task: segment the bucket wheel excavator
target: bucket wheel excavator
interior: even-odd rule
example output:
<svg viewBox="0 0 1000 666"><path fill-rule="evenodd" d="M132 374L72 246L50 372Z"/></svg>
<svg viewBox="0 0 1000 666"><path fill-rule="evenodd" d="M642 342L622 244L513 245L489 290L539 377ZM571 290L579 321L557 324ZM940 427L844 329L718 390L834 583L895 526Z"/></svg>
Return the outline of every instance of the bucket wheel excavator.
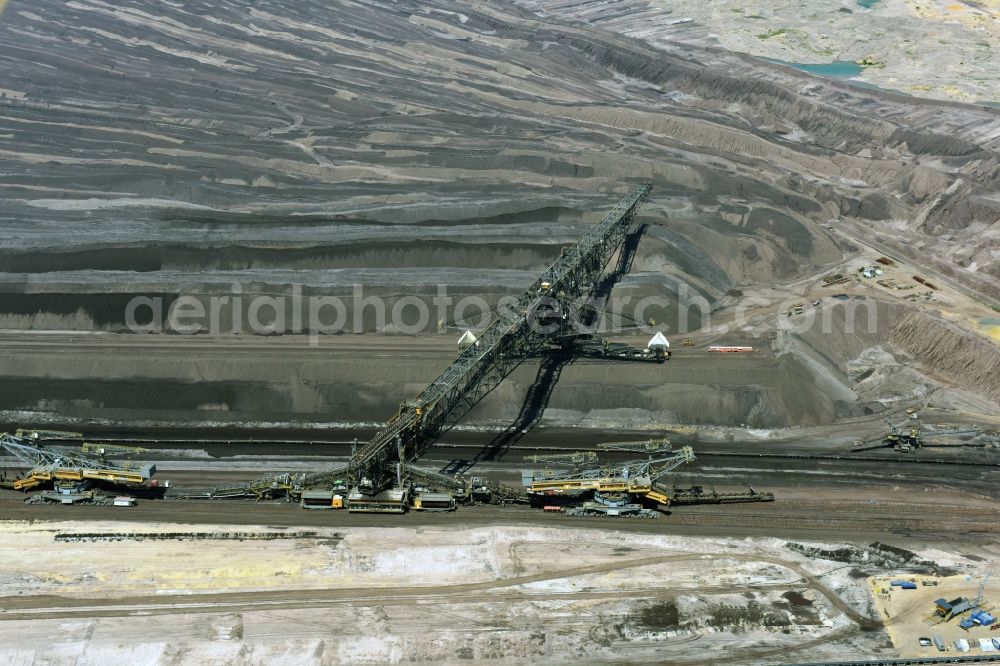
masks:
<svg viewBox="0 0 1000 666"><path fill-rule="evenodd" d="M17 430L14 434L0 433L0 448L19 461L27 471L5 484L15 490L26 491L42 488L82 488L93 484L104 485L134 491L150 491L162 489L154 477L157 468L151 463L138 464L109 460L106 448L93 449L93 445L82 442L82 434L58 431L28 430ZM69 443L84 445L80 450L71 450L59 445ZM166 482L162 487L164 491L170 485Z"/></svg>

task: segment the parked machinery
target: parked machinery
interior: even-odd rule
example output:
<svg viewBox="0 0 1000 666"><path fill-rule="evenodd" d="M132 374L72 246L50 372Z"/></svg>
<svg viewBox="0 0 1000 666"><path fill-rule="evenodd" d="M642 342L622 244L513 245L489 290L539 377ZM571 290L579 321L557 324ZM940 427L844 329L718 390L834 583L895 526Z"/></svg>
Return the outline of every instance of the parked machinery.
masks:
<svg viewBox="0 0 1000 666"><path fill-rule="evenodd" d="M985 589L992 573L987 573L979 587L977 596L973 598L959 597L950 601L943 598L935 600L935 612L931 619L941 622L945 622L971 611L970 616L960 620L959 625L964 629L968 629L976 625L983 625L989 626L997 620L983 608Z"/></svg>
<svg viewBox="0 0 1000 666"><path fill-rule="evenodd" d="M891 448L900 452L908 453L923 447L949 446L926 441L928 439L944 436L963 435L982 435L983 429L976 427L941 429L922 432L921 427L917 424L908 427L904 426L897 426L887 419L884 419L889 427L889 432L884 435L854 442L852 451L857 452L885 448ZM981 442L977 444L965 444L969 446L982 446L986 444Z"/></svg>
<svg viewBox="0 0 1000 666"><path fill-rule="evenodd" d="M650 503L656 506L670 506L670 490L659 483L660 479L674 469L695 459L692 447L685 446L669 455L611 464L598 468L582 469L566 472L548 472L526 471L522 474L522 480L532 504L539 506L553 506L566 504L579 505L580 511L573 514L590 515L629 515L642 509L642 503Z"/></svg>
<svg viewBox="0 0 1000 666"><path fill-rule="evenodd" d="M851 450L857 452L882 448L890 448L903 452L910 452L920 447L923 443L920 437L920 428L915 426L908 428L894 425L890 420L884 419L889 428L889 432L885 435L863 440L855 441Z"/></svg>
<svg viewBox="0 0 1000 666"><path fill-rule="evenodd" d="M662 438L631 442L611 442L599 444L598 448L609 451L631 451L648 453L648 459L609 464L600 468L584 469L580 466L568 472L546 472L526 471L521 476L531 504L551 509L568 505L564 513L571 516L589 516L658 517L658 511L669 507L700 504L725 504L775 501L773 493L756 491L753 487L744 492L720 492L697 485L685 488L674 486L668 488L661 480L672 470L695 459L692 449L686 445L673 454L669 440Z"/></svg>
<svg viewBox="0 0 1000 666"><path fill-rule="evenodd" d="M121 463L109 460L103 455L95 455L51 445L46 442L80 441L81 434L55 431L35 431L17 430L16 434L0 433L0 447L22 462L27 471L9 483L11 488L22 491L43 487L82 490L95 483L126 487L133 490L162 491L170 484L159 485L152 477L157 469L150 463L143 464Z"/></svg>

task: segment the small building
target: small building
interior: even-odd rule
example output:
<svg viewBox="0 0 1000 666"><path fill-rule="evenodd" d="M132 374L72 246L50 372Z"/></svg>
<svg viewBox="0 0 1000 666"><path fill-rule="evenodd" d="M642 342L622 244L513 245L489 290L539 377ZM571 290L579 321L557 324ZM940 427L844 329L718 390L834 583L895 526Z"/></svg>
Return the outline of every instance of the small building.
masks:
<svg viewBox="0 0 1000 666"><path fill-rule="evenodd" d="M116 496L113 501L113 506L128 507L132 507L136 505L136 501L135 498L127 496Z"/></svg>
<svg viewBox="0 0 1000 666"><path fill-rule="evenodd" d="M470 330L466 330L463 335L459 338L458 345L459 350L463 351L476 344L477 340L476 336Z"/></svg>
<svg viewBox="0 0 1000 666"><path fill-rule="evenodd" d="M649 341L647 344L647 348L651 350L657 349L664 350L669 349L670 345L669 342L662 332L658 331Z"/></svg>

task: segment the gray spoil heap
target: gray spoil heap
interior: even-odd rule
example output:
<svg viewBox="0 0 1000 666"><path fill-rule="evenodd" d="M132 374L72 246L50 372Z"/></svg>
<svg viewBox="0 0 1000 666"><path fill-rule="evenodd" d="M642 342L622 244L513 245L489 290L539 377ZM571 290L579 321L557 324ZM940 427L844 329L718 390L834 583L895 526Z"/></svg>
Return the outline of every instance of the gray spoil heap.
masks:
<svg viewBox="0 0 1000 666"><path fill-rule="evenodd" d="M647 2L604 3L467 2L457 14L453 2L300 0L275 13L244 0L222 3L205 12L170 3L144 3L142 10L112 11L100 4L37 0L29 12L9 5L0 24L0 54L19 63L4 81L0 197L0 327L8 332L0 410L13 420L259 427L375 424L452 360L457 329L441 341L435 297L443 284L454 303L481 298L487 309L522 291L636 182L655 186L639 222L649 226L630 273L614 295L652 304L637 318L677 336L690 336L744 305L765 318L770 307L755 304L827 274L872 241L993 303L1000 297L997 240L1000 114L994 109L908 98L812 76L717 48L704 28ZM630 427L679 422L772 428L857 418L910 394L934 391L939 377L969 391L949 398L963 408L978 395L995 413L996 346L931 348L927 316L879 303L879 333L850 331L836 315L828 333L764 342L755 330L732 337L764 351L751 358L705 359L692 351L668 373L580 364L564 370L545 417L550 424ZM469 416L479 426L502 427L511 422L535 369L525 366ZM125 315L137 296L157 305L138 310L137 324L170 333L170 308L197 302L219 316L194 319L199 335L132 335ZM327 334L304 312L299 327L291 313L293 287L303 296L342 299L346 335ZM934 359L927 372L871 359L871 349ZM395 339L413 320L388 316L413 307L414 298L432 311L414 338ZM288 296L284 322L258 299ZM49 339L41 330L125 335ZM363 302L369 296L384 304L386 318ZM322 343L312 350L295 331Z"/></svg>

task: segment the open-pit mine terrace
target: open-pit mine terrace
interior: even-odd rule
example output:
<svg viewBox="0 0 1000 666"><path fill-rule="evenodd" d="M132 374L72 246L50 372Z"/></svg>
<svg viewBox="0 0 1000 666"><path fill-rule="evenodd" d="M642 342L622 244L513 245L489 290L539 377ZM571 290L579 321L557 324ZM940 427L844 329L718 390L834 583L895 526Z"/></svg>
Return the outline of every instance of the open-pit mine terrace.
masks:
<svg viewBox="0 0 1000 666"><path fill-rule="evenodd" d="M10 331L127 333L128 301L137 296L159 297L167 308L182 295L203 301L240 294L246 308L255 296L350 296L356 287L392 306L406 296L429 301L443 284L454 297L477 296L489 304L524 287L636 182L651 181L654 191L640 218L648 227L631 272L615 294L666 299L644 315L674 338L708 325L703 341L750 342L772 357L757 362L730 359L727 367L634 371L635 388L622 390L615 370L574 368L556 399L568 420L604 407L622 425L688 421L769 427L834 422L931 396L974 413L996 412L998 264L997 241L1000 114L996 109L909 98L808 75L720 49L704 28L646 2L547 4L496 2L372 2L299 2L279 8L241 2L117 5L96 0L9 5L0 19L0 57L9 65L0 95L0 326ZM226 311L199 351L145 352L126 342L99 350L55 338L58 353L5 343L0 409L12 420L204 421L205 414L258 423L380 421L440 367L438 360L405 364L363 354L309 368L278 347L231 354L212 335L250 335L245 314ZM789 305L842 292L870 302L879 314L876 330L851 331L839 314L827 335L805 330L767 338ZM935 282L936 297L918 302L869 283L823 290L817 279L886 254L898 260L901 284L919 288L910 274ZM514 409L523 380L472 419L496 425ZM348 316L364 337L393 330L368 315ZM413 337L371 343L407 358ZM442 322L430 317L423 337L435 336ZM708 307L676 308L686 296ZM752 313L733 334L736 311Z"/></svg>
<svg viewBox="0 0 1000 666"><path fill-rule="evenodd" d="M269 471L315 469L343 461L354 436L363 438L453 361L465 323L434 315L412 336L352 305L357 288L391 307L408 299L430 304L443 285L453 298L478 297L488 308L523 289L639 181L654 187L638 221L647 226L631 269L615 296L659 299L640 319L672 338L674 355L665 365L574 362L563 370L540 425L502 457L474 468L515 484L526 454L671 431L696 434L697 466L677 470L676 483L773 490L778 501L764 505L679 507L657 520L576 519L522 508L466 507L453 514L363 515L268 504L143 500L135 508L30 506L11 490L0 492L0 661L19 663L393 663L397 662L774 663L915 654L912 642L894 644L925 607L876 606L870 577L922 573L963 594L997 562L996 447L940 452L850 454L851 440L875 435L914 408L926 422L996 428L1000 413L1000 110L986 106L922 99L815 76L728 50L712 30L707 8L691 18L659 1L371 0L132 2L7 2L0 26L0 422L139 437L178 490L247 480ZM437 468L467 457L513 423L538 369L528 361L426 457ZM284 321L262 336L247 323L254 298L344 298L351 327L341 334ZM205 305L234 296L213 329L135 333L125 319L136 296L171 307L185 297ZM644 346L652 333L628 327L609 336ZM748 354L711 354L712 343L753 346ZM903 3L894 1L871 16L896 21Z"/></svg>

